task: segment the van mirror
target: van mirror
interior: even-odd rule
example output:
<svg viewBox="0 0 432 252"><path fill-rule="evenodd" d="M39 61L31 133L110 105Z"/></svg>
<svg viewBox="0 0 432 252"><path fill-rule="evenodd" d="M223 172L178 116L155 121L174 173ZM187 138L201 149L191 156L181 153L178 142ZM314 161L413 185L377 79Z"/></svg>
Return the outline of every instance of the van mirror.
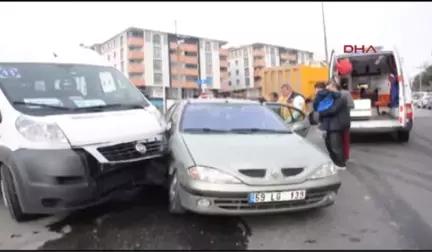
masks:
<svg viewBox="0 0 432 252"><path fill-rule="evenodd" d="M166 128L168 132L170 132L172 128L172 121L168 121L170 122L167 122L167 124Z"/></svg>
<svg viewBox="0 0 432 252"><path fill-rule="evenodd" d="M0 124L2 121L2 115L0 111Z"/></svg>

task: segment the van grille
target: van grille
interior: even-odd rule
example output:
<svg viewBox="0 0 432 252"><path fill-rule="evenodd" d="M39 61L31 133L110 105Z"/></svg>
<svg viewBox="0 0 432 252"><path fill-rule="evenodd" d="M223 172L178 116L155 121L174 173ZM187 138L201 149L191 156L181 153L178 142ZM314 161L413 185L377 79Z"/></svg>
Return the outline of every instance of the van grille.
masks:
<svg viewBox="0 0 432 252"><path fill-rule="evenodd" d="M139 152L135 149L137 142L133 142L123 143L115 145L105 147L101 147L97 149L108 161L124 161L143 158L152 156L162 154L163 148L161 141L152 141L148 142L139 142L146 146L146 152L144 153Z"/></svg>

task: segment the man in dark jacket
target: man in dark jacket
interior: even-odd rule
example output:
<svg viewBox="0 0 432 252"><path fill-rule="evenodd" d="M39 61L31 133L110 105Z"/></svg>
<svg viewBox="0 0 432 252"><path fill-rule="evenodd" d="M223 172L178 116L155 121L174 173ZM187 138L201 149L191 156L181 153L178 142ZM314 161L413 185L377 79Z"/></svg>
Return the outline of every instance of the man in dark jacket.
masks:
<svg viewBox="0 0 432 252"><path fill-rule="evenodd" d="M326 121L326 124L321 125L321 129L326 132L325 141L326 146L329 153L330 157L334 163L337 168L343 170L346 166L346 161L343 146L343 134L345 130L350 128L350 112L349 108L347 104L347 99L339 95L334 101L331 107L326 110L317 113L319 114L320 121Z"/></svg>

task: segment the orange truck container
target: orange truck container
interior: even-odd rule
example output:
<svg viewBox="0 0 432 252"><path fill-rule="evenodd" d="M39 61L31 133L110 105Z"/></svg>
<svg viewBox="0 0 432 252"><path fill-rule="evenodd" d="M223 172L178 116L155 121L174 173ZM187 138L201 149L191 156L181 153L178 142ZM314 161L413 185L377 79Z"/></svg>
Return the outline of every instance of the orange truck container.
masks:
<svg viewBox="0 0 432 252"><path fill-rule="evenodd" d="M313 98L315 93L314 86L316 82L324 82L328 81L328 67L324 64L320 64L318 65L289 65L278 67L264 68L262 74L262 82L261 89L262 95L266 98L268 98L268 93L275 92L279 93L281 85L285 83L292 85L293 90L301 94L306 98Z"/></svg>

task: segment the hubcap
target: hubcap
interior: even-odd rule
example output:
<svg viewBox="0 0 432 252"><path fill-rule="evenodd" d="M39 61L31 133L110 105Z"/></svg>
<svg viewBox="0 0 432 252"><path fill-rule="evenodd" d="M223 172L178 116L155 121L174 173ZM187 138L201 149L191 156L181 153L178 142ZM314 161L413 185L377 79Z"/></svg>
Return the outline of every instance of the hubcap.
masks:
<svg viewBox="0 0 432 252"><path fill-rule="evenodd" d="M0 181L1 187L1 191L4 204L7 209L8 207L8 203L6 195L6 192L3 180Z"/></svg>

